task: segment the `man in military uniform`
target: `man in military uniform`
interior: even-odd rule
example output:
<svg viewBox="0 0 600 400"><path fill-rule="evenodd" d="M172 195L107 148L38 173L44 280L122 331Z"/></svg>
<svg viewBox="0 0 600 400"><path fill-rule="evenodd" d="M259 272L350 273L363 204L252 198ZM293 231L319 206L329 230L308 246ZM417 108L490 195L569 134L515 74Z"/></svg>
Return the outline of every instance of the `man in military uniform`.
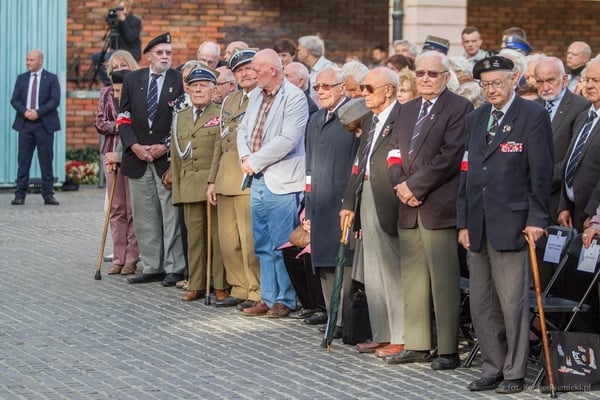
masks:
<svg viewBox="0 0 600 400"><path fill-rule="evenodd" d="M237 127L244 115L248 102L247 94L257 86L256 75L250 64L257 51L250 49L235 51L228 61L228 67L233 73L241 89L225 98L221 111L220 134L217 138L208 180L207 198L211 204L218 205L219 233L222 254L228 282L231 286L231 295L223 300L214 301L217 307L244 306L248 307L261 300L259 281L259 263L254 251L251 222L249 190L241 190L242 175L239 165L239 158L237 150Z"/></svg>
<svg viewBox="0 0 600 400"><path fill-rule="evenodd" d="M186 88L192 104L174 116L171 135L171 166L173 174L172 188L174 205L182 204L187 231L189 280L188 289L182 298L183 301L192 301L204 296L206 284L207 216L206 189L215 141L219 134L219 108L211 101L216 85L216 72L206 67L197 67L188 74ZM217 272L221 262L219 252L215 250L213 260L215 268L214 286L218 290L224 291L226 284L222 273ZM213 248L218 249L218 236L216 232L216 225L213 221ZM216 221L216 211L212 219Z"/></svg>

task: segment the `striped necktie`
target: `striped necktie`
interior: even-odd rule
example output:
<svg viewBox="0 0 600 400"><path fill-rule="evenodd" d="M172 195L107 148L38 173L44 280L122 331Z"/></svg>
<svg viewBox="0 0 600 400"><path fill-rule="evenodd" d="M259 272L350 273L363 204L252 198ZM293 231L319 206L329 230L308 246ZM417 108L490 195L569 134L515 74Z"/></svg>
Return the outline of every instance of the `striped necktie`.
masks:
<svg viewBox="0 0 600 400"><path fill-rule="evenodd" d="M504 113L501 111L496 110L492 112L492 123L490 127L486 133L487 143L489 145L490 145L494 138L499 124L499 121L502 117Z"/></svg>
<svg viewBox="0 0 600 400"><path fill-rule="evenodd" d="M425 100L422 105L422 107L413 131L410 144L408 153L409 157L413 154L414 148L416 144L416 140L420 134L420 132L424 124L427 114L428 116L429 108L432 104L429 100Z"/></svg>
<svg viewBox="0 0 600 400"><path fill-rule="evenodd" d="M568 161L567 166L565 172L565 182L567 187L571 188L574 180L575 170L582 156L583 148L589 137L594 120L597 116L596 112L590 111L588 116L585 121L584 125L580 134L577 139L570 157Z"/></svg>
<svg viewBox="0 0 600 400"><path fill-rule="evenodd" d="M157 79L162 75L153 73L151 75L151 80L148 93L147 101L148 119L152 122L155 116L157 110L158 104L158 90Z"/></svg>

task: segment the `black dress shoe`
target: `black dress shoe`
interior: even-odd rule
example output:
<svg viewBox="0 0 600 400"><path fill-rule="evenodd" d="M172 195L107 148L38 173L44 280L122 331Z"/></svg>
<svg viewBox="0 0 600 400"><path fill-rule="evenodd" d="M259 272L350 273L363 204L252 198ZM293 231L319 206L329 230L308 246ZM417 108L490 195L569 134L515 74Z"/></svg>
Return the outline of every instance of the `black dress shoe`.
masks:
<svg viewBox="0 0 600 400"><path fill-rule="evenodd" d="M235 306L237 310L242 311L246 308L253 307L255 304L255 302L251 300L244 300L244 301L240 303Z"/></svg>
<svg viewBox="0 0 600 400"><path fill-rule="evenodd" d="M311 325L318 325L327 323L328 317L327 318L327 313L323 311L316 311L310 316L306 318L302 321L306 324Z"/></svg>
<svg viewBox="0 0 600 400"><path fill-rule="evenodd" d="M483 377L471 382L468 386L468 389L472 391L485 391L494 390L504 378L500 377Z"/></svg>
<svg viewBox="0 0 600 400"><path fill-rule="evenodd" d="M25 201L25 199L21 197L15 197L11 202L12 205L24 205Z"/></svg>
<svg viewBox="0 0 600 400"><path fill-rule="evenodd" d="M45 198L44 200L44 204L47 205L59 205L60 203L52 196L53 197Z"/></svg>
<svg viewBox="0 0 600 400"><path fill-rule="evenodd" d="M126 281L130 284L146 283L155 282L161 281L164 277L164 273L154 273L152 274L142 274L142 275L130 278Z"/></svg>
<svg viewBox="0 0 600 400"><path fill-rule="evenodd" d="M309 309L301 308L300 310L294 311L289 314L288 317L294 319L304 319L310 316L319 310L315 309Z"/></svg>
<svg viewBox="0 0 600 400"><path fill-rule="evenodd" d="M496 393L509 394L514 394L523 391L524 387L524 379L516 379L514 380L504 380L498 384L498 385L495 389Z"/></svg>
<svg viewBox="0 0 600 400"><path fill-rule="evenodd" d="M343 337L343 327L337 326L334 328L333 339L339 339ZM319 326L318 331L321 333L325 333L327 325L324 325L320 327Z"/></svg>
<svg viewBox="0 0 600 400"><path fill-rule="evenodd" d="M215 300L214 303L216 307L232 307L237 305L243 302L245 300L231 296L229 296L224 299L220 300Z"/></svg>
<svg viewBox="0 0 600 400"><path fill-rule="evenodd" d="M383 357L384 362L388 364L400 364L418 362L427 362L431 361L431 355L430 351L423 351L403 350L402 352L392 355Z"/></svg>
<svg viewBox="0 0 600 400"><path fill-rule="evenodd" d="M183 274L173 273L167 273L162 280L161 285L165 287L168 287L175 286L177 282L183 279Z"/></svg>
<svg viewBox="0 0 600 400"><path fill-rule="evenodd" d="M450 354L448 355L441 355L434 359L431 364L431 368L434 370L449 370L457 368L460 364L460 359L458 354Z"/></svg>

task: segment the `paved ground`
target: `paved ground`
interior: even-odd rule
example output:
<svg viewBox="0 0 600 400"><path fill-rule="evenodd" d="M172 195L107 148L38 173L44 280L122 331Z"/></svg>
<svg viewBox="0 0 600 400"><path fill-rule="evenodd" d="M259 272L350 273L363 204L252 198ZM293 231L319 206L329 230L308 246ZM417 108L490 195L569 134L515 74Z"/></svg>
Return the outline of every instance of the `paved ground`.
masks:
<svg viewBox="0 0 600 400"><path fill-rule="evenodd" d="M245 317L235 310L206 306L200 302L184 303L179 300L182 292L174 288L163 288L159 284L127 285L124 277L106 275L107 263L101 281L93 280L103 222L104 190L93 187L55 195L61 203L59 207L44 206L40 195L29 195L24 206L11 206L12 193L0 192L0 399L351 399L454 399L503 397L492 393L470 393L465 386L478 374L479 358L471 369L460 368L450 372L433 372L427 364L390 367L371 355L358 354L352 347L335 340L331 354L320 348L321 335L313 328L291 319L275 320L262 317ZM544 398L549 396L530 388L513 398ZM599 398L595 393L559 394L564 399Z"/></svg>

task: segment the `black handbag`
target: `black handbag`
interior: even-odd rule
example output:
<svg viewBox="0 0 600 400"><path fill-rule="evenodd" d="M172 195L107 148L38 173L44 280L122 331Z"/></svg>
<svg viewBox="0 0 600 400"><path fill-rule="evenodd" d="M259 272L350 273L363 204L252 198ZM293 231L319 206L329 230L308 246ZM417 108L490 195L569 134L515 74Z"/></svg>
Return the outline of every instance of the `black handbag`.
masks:
<svg viewBox="0 0 600 400"><path fill-rule="evenodd" d="M578 332L550 331L551 343L551 350L552 366L555 380L556 390L561 392L598 390L600 387L600 371L599 367L600 347L600 335L589 333Z"/></svg>
<svg viewBox="0 0 600 400"><path fill-rule="evenodd" d="M344 301L343 308L343 335L342 339L344 344L353 345L364 342L372 336L367 303L367 298L362 284L353 280L352 289L352 294Z"/></svg>

